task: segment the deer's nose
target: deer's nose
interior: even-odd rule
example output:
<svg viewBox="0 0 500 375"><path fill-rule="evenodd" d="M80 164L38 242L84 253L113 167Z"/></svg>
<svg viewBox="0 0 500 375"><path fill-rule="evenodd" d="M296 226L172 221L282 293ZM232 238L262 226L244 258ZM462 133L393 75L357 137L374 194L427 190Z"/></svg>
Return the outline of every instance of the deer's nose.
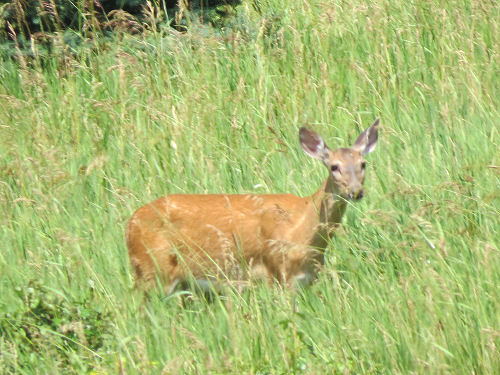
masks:
<svg viewBox="0 0 500 375"><path fill-rule="evenodd" d="M364 192L362 188L358 188L360 189L352 189L350 193L348 194L347 195L350 200L359 200L364 197Z"/></svg>
<svg viewBox="0 0 500 375"><path fill-rule="evenodd" d="M359 190L359 191L355 193L351 193L351 198L353 198L355 200L359 200L363 198L364 194L364 190L362 189Z"/></svg>

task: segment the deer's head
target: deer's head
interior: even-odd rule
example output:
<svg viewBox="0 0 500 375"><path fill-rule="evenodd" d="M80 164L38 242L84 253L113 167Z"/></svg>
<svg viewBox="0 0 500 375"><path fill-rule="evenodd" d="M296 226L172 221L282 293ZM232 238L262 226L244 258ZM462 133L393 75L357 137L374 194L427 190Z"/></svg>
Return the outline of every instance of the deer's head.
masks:
<svg viewBox="0 0 500 375"><path fill-rule="evenodd" d="M366 163L363 157L374 150L378 139L378 132L379 118L370 127L360 134L352 147L348 148L339 148L332 151L317 133L304 127L301 128L299 133L301 146L308 155L322 161L329 171L329 182L327 185L330 192L345 199L354 200L359 200L364 196L363 186L365 175Z"/></svg>

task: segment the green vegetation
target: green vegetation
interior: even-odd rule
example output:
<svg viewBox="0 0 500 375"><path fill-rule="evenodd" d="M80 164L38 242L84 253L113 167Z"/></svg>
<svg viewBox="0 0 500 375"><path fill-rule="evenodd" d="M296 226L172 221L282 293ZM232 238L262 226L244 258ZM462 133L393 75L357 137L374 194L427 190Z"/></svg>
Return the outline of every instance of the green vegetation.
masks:
<svg viewBox="0 0 500 375"><path fill-rule="evenodd" d="M126 30L130 33L138 33L146 29L156 28L167 25L183 29L195 18L220 26L226 23L226 18L235 12L233 6L240 4L241 0L81 0L77 1L69 0L0 0L0 43L7 39L16 39L16 44L21 44L25 49L29 49L29 40L47 41L51 36L46 34L56 32L63 35L67 43L74 38L74 31L85 37L91 37L96 33L107 33Z"/></svg>
<svg viewBox="0 0 500 375"><path fill-rule="evenodd" d="M500 372L500 83L500 7L495 1L397 1L383 0L355 2L313 0L304 2L266 0L242 2L233 27L216 31L196 23L185 33L151 30L104 41L97 38L72 53L56 43L48 56L25 56L0 58L0 373L39 374L178 374L182 373L215 374L492 374ZM232 290L209 304L197 295L183 305L179 296L144 295L134 289L124 239L124 224L136 208L166 193L246 192L312 194L327 172L303 153L298 144L298 128L305 123L324 135L331 148L348 144L377 117L381 118L381 138L376 151L369 156L365 199L349 207L342 228L329 247L325 269L318 282L301 293L257 286L241 294Z"/></svg>

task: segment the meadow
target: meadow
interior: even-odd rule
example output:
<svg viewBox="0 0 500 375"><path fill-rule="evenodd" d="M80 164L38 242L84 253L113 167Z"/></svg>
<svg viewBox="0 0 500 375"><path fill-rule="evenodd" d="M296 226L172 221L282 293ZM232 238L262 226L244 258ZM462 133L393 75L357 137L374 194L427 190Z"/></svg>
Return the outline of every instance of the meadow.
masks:
<svg viewBox="0 0 500 375"><path fill-rule="evenodd" d="M494 1L305 1L264 0L243 2L237 9L234 25L223 30L196 23L183 33L167 29L94 41L92 46L72 51L61 45L49 56L32 58L0 58L0 371L4 374L481 374L500 374L500 6ZM369 157L364 199L349 206L341 228L328 246L325 267L316 284L298 293L258 284L241 293L230 289L210 303L195 294L186 304L179 295L145 294L135 289L124 239L125 224L136 208L168 193L291 193L302 196L313 194L326 176L325 168L305 155L298 144L298 129L305 124L321 133L331 148L347 146L378 116L381 120L379 145Z"/></svg>

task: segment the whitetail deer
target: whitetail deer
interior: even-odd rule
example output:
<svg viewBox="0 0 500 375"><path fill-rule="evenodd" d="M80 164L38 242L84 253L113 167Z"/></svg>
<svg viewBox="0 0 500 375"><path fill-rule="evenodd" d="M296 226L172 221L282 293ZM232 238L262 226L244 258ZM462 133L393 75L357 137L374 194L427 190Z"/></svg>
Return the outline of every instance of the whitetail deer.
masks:
<svg viewBox="0 0 500 375"><path fill-rule="evenodd" d="M309 283L315 279L317 272L324 262L324 252L328 240L344 214L348 201L362 199L366 163L363 157L375 149L378 138L378 119L359 136L351 148L330 149L318 134L306 128L300 128L300 145L308 155L322 161L329 171L328 177L315 194L304 198L289 194L240 195L216 194L193 195L189 194L173 194L158 199L138 209L129 220L127 231L127 246L137 282L146 287L159 282L167 293L171 293L176 285L190 279L205 283L209 280L224 278L228 280L245 280L258 279L275 280L292 287Z"/></svg>

